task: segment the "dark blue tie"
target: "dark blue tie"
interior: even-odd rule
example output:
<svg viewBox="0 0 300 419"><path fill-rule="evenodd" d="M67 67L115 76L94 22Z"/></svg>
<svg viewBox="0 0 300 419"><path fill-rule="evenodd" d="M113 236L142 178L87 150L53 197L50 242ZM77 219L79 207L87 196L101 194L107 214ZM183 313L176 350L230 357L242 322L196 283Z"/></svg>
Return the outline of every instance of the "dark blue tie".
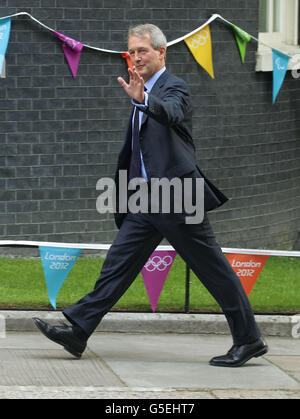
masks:
<svg viewBox="0 0 300 419"><path fill-rule="evenodd" d="M133 139L132 152L130 165L129 176L130 181L132 178L141 177L141 161L140 150L139 129L139 109L135 106L135 111L133 127Z"/></svg>

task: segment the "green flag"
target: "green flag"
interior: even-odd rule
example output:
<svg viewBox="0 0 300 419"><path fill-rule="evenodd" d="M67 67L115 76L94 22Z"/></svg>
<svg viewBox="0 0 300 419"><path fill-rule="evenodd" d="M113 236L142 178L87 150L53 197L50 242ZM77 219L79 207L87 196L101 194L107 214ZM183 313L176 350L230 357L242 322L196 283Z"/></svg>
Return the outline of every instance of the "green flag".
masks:
<svg viewBox="0 0 300 419"><path fill-rule="evenodd" d="M244 63L246 51L247 44L251 39L251 35L244 31L240 28L233 24L232 23L232 27L234 31L235 36L239 49L241 57L242 63Z"/></svg>

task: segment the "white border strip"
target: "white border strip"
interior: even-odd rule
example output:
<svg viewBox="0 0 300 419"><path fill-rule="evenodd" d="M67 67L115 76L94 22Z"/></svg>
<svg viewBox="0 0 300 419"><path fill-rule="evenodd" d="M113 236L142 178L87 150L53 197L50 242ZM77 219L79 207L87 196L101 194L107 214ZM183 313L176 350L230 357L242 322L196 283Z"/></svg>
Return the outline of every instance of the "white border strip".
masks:
<svg viewBox="0 0 300 419"><path fill-rule="evenodd" d="M52 242L30 241L26 241L0 240L0 246L24 246L35 247L42 246L49 247L70 248L74 248L86 250L108 250L111 246L111 244L90 244L70 243ZM229 248L222 248L222 251L227 254L230 253L240 254L261 255L277 256L288 257L300 257L300 251L269 250L261 249L251 249ZM161 245L156 248L156 250L176 250L171 246L165 245Z"/></svg>

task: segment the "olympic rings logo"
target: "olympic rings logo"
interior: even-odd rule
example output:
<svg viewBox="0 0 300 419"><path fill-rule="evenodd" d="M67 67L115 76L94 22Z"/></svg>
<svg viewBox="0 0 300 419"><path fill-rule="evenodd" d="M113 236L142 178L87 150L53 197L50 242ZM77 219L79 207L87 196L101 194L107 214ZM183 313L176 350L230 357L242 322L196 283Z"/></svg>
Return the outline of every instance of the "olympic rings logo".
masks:
<svg viewBox="0 0 300 419"><path fill-rule="evenodd" d="M167 267L171 265L173 261L173 259L171 256L167 255L168 256L164 256L163 258L159 256L154 256L151 258L149 258L144 267L147 271L152 272L156 270L156 269L159 271L163 271L167 269Z"/></svg>
<svg viewBox="0 0 300 419"><path fill-rule="evenodd" d="M188 44L190 47L195 49L206 44L209 36L209 33L205 30L203 30L196 34L188 40Z"/></svg>

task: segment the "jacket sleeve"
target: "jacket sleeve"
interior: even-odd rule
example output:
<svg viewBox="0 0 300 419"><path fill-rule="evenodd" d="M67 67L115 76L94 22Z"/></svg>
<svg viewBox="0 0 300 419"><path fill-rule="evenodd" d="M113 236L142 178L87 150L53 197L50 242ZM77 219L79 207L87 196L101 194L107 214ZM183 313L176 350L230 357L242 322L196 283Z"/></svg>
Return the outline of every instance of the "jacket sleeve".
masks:
<svg viewBox="0 0 300 419"><path fill-rule="evenodd" d="M143 111L149 116L162 124L171 126L180 124L185 119L186 115L191 109L190 96L187 87L183 81L179 80L171 85L164 87L164 91L162 95L156 96L150 92L148 98L148 106Z"/></svg>

